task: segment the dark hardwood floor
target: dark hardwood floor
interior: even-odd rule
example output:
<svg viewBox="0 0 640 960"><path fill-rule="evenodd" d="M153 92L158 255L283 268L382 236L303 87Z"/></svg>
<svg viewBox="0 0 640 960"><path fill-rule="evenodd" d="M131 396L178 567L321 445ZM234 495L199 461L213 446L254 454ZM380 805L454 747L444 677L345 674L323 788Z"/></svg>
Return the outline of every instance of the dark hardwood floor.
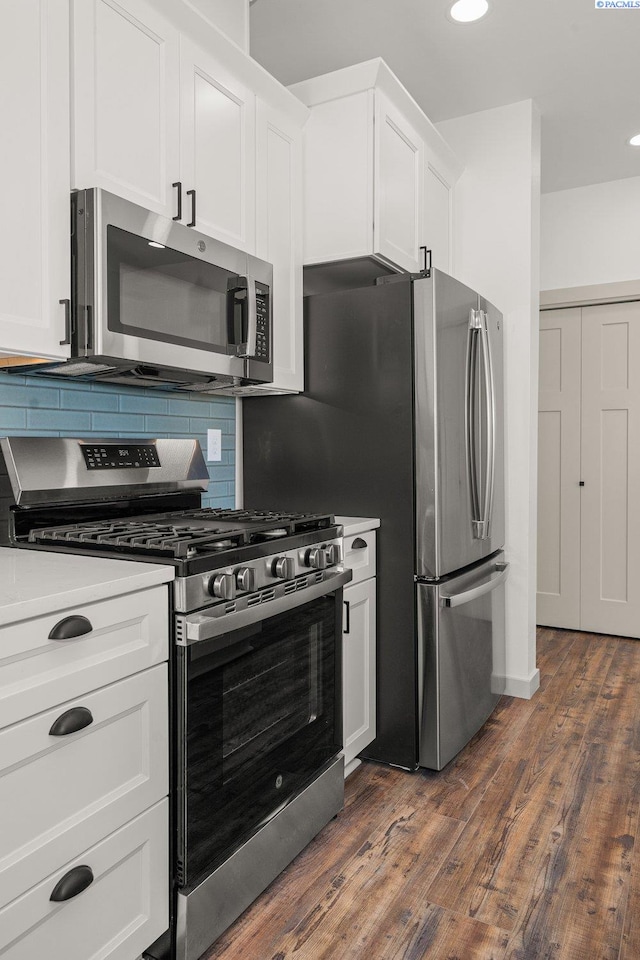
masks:
<svg viewBox="0 0 640 960"><path fill-rule="evenodd" d="M488 960L640 960L640 853L636 852L640 794L640 641L544 628L537 631L541 688L530 702L504 697L490 720L462 753L440 773L425 771L412 774L364 762L347 781L345 808L205 955L210 960Z"/></svg>

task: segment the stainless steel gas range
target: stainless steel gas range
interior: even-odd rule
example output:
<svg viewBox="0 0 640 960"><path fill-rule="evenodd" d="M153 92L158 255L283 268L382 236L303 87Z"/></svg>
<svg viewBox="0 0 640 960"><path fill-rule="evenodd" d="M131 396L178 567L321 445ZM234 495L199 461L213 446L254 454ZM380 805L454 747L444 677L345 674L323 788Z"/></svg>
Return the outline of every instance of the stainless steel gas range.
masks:
<svg viewBox="0 0 640 960"><path fill-rule="evenodd" d="M174 624L170 664L172 749L171 928L145 955L155 959L196 960L343 806L341 691L342 588L352 577L342 566L342 529L331 516L201 508L201 495L210 479L196 440L112 440L16 437L0 440L0 542L19 547L106 556L174 565L176 574L169 612Z"/></svg>

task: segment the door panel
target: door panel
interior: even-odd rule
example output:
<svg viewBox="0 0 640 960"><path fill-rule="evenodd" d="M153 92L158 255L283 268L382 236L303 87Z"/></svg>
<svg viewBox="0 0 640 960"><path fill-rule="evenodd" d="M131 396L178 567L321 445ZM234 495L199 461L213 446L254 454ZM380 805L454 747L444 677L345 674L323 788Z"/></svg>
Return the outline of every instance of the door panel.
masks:
<svg viewBox="0 0 640 960"><path fill-rule="evenodd" d="M488 336L496 404L493 515L490 535L483 540L474 535L467 454L466 406L467 402L467 357L470 333L470 313L481 305L476 293L456 280L435 270L431 278L414 282L416 393L416 477L417 575L431 578L445 575L490 555L504 544L504 510L502 444L502 331L497 328L501 318L497 310L486 303ZM479 487L484 495L487 462L485 456L479 470ZM481 362L477 382L480 397L483 392L483 366ZM484 407L478 403L478 420L484 430ZM476 446L479 453L485 449L483 436L478 436Z"/></svg>
<svg viewBox="0 0 640 960"><path fill-rule="evenodd" d="M128 0L126 10L113 0L82 0L74 4L73 76L74 80L74 146L72 186L79 189L101 187L163 215L172 216L175 211L175 191L171 184L178 179L178 124L179 118L178 77L178 32L163 16L142 0Z"/></svg>
<svg viewBox="0 0 640 960"><path fill-rule="evenodd" d="M538 536L537 623L575 629L580 627L580 436L581 384L580 358L581 344L581 309L574 308L542 312L540 318L540 338L538 444Z"/></svg>
<svg viewBox="0 0 640 960"><path fill-rule="evenodd" d="M391 262L408 271L419 270L418 256L420 219L419 215L423 192L423 146L420 137L403 116L382 93L377 93L375 165L377 169L374 223L374 249Z"/></svg>
<svg viewBox="0 0 640 960"><path fill-rule="evenodd" d="M182 37L180 49L181 97L180 130L181 167L182 179L196 188L197 208L195 216L197 229L242 249L253 252L255 247L255 165L250 159L255 156L255 95L222 68L220 64L204 50ZM193 216L193 206L188 203L188 215Z"/></svg>
<svg viewBox="0 0 640 960"><path fill-rule="evenodd" d="M637 535L640 525L640 499L635 495L640 487L640 302L589 306L582 311L583 363L582 414L582 477L585 485L582 491L582 570L581 629L640 638L640 540Z"/></svg>

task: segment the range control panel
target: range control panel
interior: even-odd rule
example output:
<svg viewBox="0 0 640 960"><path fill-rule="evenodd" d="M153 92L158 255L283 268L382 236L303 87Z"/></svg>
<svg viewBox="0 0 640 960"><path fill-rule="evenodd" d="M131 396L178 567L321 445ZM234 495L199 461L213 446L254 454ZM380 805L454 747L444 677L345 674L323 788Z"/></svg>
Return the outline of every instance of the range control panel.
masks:
<svg viewBox="0 0 640 960"><path fill-rule="evenodd" d="M81 445L82 452L88 470L105 469L142 468L157 467L161 466L157 450L155 445L115 444L87 445Z"/></svg>

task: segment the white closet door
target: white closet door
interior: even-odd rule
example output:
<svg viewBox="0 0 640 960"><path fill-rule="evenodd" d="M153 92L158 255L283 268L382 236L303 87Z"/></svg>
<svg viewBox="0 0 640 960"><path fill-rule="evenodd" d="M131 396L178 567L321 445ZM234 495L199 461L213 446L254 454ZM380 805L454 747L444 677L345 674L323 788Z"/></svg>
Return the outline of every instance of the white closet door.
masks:
<svg viewBox="0 0 640 960"><path fill-rule="evenodd" d="M640 302L590 306L583 309L582 472L585 485L582 491L582 574L581 629L640 638L640 428Z"/></svg>
<svg viewBox="0 0 640 960"><path fill-rule="evenodd" d="M580 430L581 376L580 368L581 336L580 308L544 311L540 316L540 353L538 463L538 507L537 620L539 624L577 629L580 625Z"/></svg>

